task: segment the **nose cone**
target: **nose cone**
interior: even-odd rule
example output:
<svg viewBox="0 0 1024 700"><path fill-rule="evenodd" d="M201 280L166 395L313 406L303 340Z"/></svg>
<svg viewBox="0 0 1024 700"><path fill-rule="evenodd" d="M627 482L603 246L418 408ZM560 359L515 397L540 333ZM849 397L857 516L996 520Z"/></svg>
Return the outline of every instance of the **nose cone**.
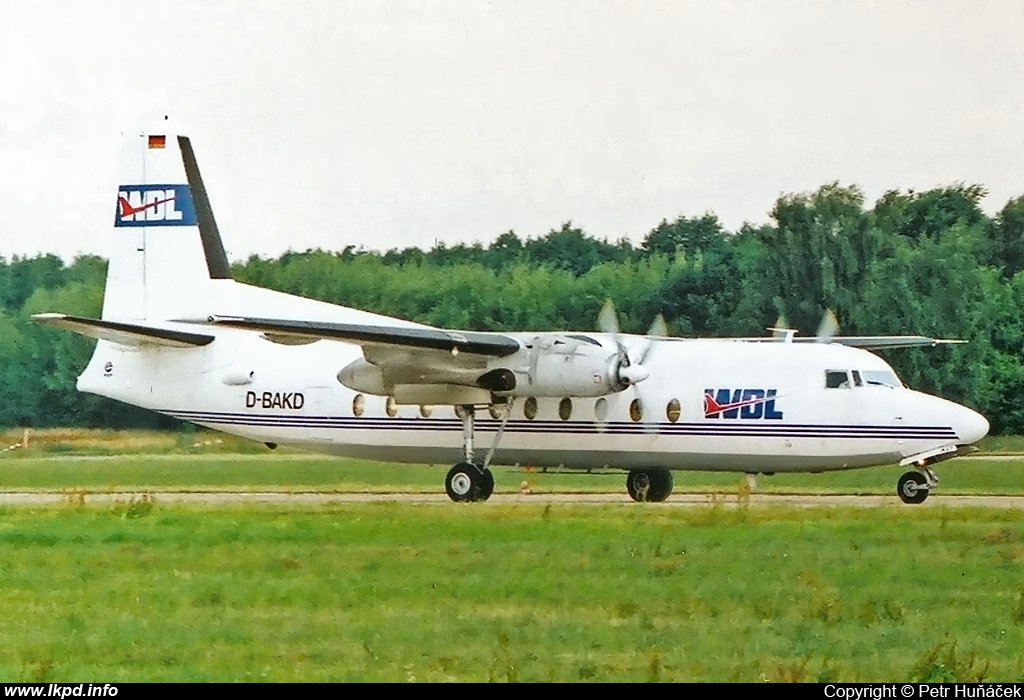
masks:
<svg viewBox="0 0 1024 700"><path fill-rule="evenodd" d="M989 430L989 423L985 417L978 413L970 409L961 406L955 420L954 428L962 444L970 444L976 442L985 436Z"/></svg>

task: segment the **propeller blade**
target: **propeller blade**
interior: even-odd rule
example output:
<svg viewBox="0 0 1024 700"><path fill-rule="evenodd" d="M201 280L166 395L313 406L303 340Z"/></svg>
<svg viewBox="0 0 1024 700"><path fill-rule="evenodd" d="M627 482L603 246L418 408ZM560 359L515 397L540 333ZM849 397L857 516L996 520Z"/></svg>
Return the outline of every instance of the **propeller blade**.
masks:
<svg viewBox="0 0 1024 700"><path fill-rule="evenodd" d="M774 338L783 342L792 342L792 339L796 332L795 330L789 328L786 318L780 314L777 319L775 325L767 329L772 332Z"/></svg>
<svg viewBox="0 0 1024 700"><path fill-rule="evenodd" d="M620 379L630 385L634 385L646 379L650 376L650 371L638 363L625 366L619 368L618 372Z"/></svg>
<svg viewBox="0 0 1024 700"><path fill-rule="evenodd" d="M822 319L817 330L816 337L816 342L823 343L829 343L839 331L839 325L834 313L831 309L826 309Z"/></svg>
<svg viewBox="0 0 1024 700"><path fill-rule="evenodd" d="M616 312L613 303L609 297L602 308L598 317L598 327L603 332L615 336L617 341L620 330Z"/></svg>
<svg viewBox="0 0 1024 700"><path fill-rule="evenodd" d="M634 396L639 405L643 429L646 434L654 434L657 429L657 417L656 412L657 408L652 400L645 396L640 387L633 385Z"/></svg>
<svg viewBox="0 0 1024 700"><path fill-rule="evenodd" d="M652 323L647 334L650 337L668 337L669 334L667 324L662 314L658 313Z"/></svg>

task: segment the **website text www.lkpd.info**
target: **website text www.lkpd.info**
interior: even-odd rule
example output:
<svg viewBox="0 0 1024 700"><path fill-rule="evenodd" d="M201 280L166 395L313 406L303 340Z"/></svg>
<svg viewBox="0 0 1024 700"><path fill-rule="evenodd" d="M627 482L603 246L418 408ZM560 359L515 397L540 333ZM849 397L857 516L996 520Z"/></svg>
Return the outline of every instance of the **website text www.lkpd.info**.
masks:
<svg viewBox="0 0 1024 700"><path fill-rule="evenodd" d="M50 683L45 685L39 684L11 685L4 686L4 697L27 698L58 698L62 700L66 698L112 698L118 694L118 688L110 684L101 684L84 683L72 684Z"/></svg>

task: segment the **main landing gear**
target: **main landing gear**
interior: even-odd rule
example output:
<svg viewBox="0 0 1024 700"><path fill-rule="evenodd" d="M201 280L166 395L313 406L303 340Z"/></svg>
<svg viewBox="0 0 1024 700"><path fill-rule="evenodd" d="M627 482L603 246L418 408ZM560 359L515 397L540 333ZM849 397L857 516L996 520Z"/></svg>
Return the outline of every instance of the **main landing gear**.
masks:
<svg viewBox="0 0 1024 700"><path fill-rule="evenodd" d="M474 458L474 439L475 407L471 405L459 405L455 411L462 421L463 429L463 460L453 466L445 478L445 488L450 499L456 502L466 502L485 501L492 495L495 483L493 474L488 467L513 409L510 401L506 406L504 415L491 447L482 463L478 464Z"/></svg>
<svg viewBox="0 0 1024 700"><path fill-rule="evenodd" d="M910 471L903 474L899 479L897 485L897 494L904 504L919 504L924 502L927 498L931 489L938 485L938 478L930 468L925 467L917 471Z"/></svg>
<svg viewBox="0 0 1024 700"><path fill-rule="evenodd" d="M663 502L671 494L673 486L673 478L671 472L665 469L649 469L645 470L629 470L626 481L627 491L633 500L639 502Z"/></svg>
<svg viewBox="0 0 1024 700"><path fill-rule="evenodd" d="M456 502L470 502L487 500L493 492L494 484L493 473L488 469L483 468L471 462L460 462L452 467L445 479L446 492L451 499Z"/></svg>

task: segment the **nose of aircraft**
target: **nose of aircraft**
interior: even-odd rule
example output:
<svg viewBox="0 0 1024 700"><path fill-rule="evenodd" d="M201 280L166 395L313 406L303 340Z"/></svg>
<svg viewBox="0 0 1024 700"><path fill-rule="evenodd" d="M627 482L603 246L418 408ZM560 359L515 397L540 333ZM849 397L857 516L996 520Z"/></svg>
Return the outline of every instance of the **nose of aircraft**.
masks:
<svg viewBox="0 0 1024 700"><path fill-rule="evenodd" d="M976 442L985 436L989 430L989 423L985 417L978 413L970 409L961 406L956 416L953 426L962 444L970 444Z"/></svg>

